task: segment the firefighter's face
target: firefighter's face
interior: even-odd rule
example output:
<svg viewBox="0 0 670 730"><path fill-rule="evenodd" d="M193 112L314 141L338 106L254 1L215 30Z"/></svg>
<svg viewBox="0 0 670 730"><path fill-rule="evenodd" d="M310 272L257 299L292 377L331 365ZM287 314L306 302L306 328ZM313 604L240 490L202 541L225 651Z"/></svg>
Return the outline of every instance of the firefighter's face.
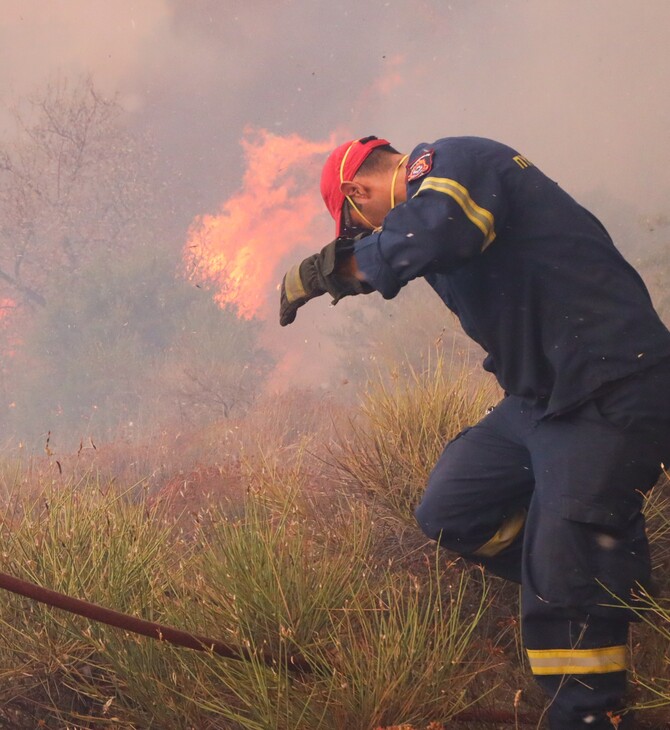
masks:
<svg viewBox="0 0 670 730"><path fill-rule="evenodd" d="M386 215L391 209L391 187L393 180L393 170L362 176L356 176L353 182L342 182L342 191L355 205L348 205L348 214L354 227L365 228L375 228L381 226ZM402 189L399 193L400 186L396 186L396 200L401 203L405 198L403 181Z"/></svg>

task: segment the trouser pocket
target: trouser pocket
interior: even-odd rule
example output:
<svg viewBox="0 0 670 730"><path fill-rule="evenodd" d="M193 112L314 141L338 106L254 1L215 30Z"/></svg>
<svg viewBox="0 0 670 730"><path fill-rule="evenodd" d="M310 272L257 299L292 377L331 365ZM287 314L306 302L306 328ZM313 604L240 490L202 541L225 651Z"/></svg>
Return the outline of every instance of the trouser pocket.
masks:
<svg viewBox="0 0 670 730"><path fill-rule="evenodd" d="M576 529L584 533L585 572L577 577L577 591L584 594L586 602L591 605L590 612L605 616L618 615L626 606L635 609L637 595L649 586L651 574L651 566L648 545L644 527L644 517L640 514L624 527L603 525L596 521L575 523ZM630 610L625 610L630 620L634 617Z"/></svg>
<svg viewBox="0 0 670 730"><path fill-rule="evenodd" d="M539 612L547 615L574 616L591 614L616 620L631 620L634 616L629 607L635 605L635 595L650 582L650 558L643 517L639 512L626 523L612 524L607 513L603 514L594 506L578 518L571 512L569 516L547 510L538 518L533 517L526 526L528 534L524 554L524 578L536 599Z"/></svg>

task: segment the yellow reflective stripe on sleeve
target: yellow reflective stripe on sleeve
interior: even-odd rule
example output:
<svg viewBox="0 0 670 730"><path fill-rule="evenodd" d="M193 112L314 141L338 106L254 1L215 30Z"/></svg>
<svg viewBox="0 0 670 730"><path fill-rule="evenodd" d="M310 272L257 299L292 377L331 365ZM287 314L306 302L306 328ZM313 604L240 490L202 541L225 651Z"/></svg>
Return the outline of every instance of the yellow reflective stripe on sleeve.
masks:
<svg viewBox="0 0 670 730"><path fill-rule="evenodd" d="M536 675L596 674L623 671L627 669L627 651L625 646L622 645L596 649L538 650L527 650L532 672Z"/></svg>
<svg viewBox="0 0 670 730"><path fill-rule="evenodd" d="M469 220L481 230L484 235L484 242L482 246L482 252L497 237L494 228L494 217L492 213L474 202L466 188L456 181L449 178L427 177L423 181L415 196L428 189L443 193L453 198L459 205Z"/></svg>
<svg viewBox="0 0 670 730"><path fill-rule="evenodd" d="M520 532L525 522L526 514L526 510L522 509L511 516L504 521L501 526L491 539L473 553L474 555L482 557L490 557L495 556L511 544Z"/></svg>
<svg viewBox="0 0 670 730"><path fill-rule="evenodd" d="M306 293L300 275L300 265L296 265L290 269L285 276L284 285L286 296L289 303L293 303L300 298L306 297Z"/></svg>

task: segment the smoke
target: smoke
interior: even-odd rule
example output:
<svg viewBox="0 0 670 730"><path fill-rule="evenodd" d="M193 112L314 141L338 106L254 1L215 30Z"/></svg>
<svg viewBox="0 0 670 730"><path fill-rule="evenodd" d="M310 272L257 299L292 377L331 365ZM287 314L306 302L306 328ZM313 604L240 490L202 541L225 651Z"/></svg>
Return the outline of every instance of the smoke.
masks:
<svg viewBox="0 0 670 730"><path fill-rule="evenodd" d="M449 135L472 134L495 138L514 146L601 218L625 252L645 259L667 241L669 227L647 224L668 215L669 166L665 161L670 120L670 57L666 51L670 4L662 0L633 4L626 0L528 1L358 0L296 0L287 3L270 0L116 0L62 0L55 4L32 0L0 0L0 144L11 137L11 107L55 77L90 76L103 91L119 95L130 128L151 138L159 153L155 182L167 201L163 214L174 251L188 244L187 259L215 261L202 282L228 291L241 305L241 313L266 316L265 339L285 354L283 372L318 383L335 354L330 331L350 326L354 312L374 304L344 302L334 311L323 298L301 311L294 326L280 331L273 308L282 267L323 245L332 236L332 223L318 196L318 174L328 149L348 137L377 134L407 153L418 143ZM223 277L243 260L260 264L233 279ZM295 151L298 139L299 156L280 164L273 155Z"/></svg>
<svg viewBox="0 0 670 730"><path fill-rule="evenodd" d="M529 3L517 0L502 3L387 0L329 2L304 0L289 3L198 0L121 0L112 4L99 0L72 0L45 4L39 0L5 1L0 16L0 91L2 106L31 91L53 74L89 74L106 89L117 92L138 125L151 130L174 177L169 182L181 195L183 222L204 210L211 210L239 186L242 161L238 144L246 125L323 140L332 129L346 127L355 134L377 133L407 150L418 142L452 134L483 134L515 145L577 195L600 188L650 214L664 204L670 173L659 161L669 124L670 61L665 49L670 7L664 0L650 0L639 6L620 0Z"/></svg>

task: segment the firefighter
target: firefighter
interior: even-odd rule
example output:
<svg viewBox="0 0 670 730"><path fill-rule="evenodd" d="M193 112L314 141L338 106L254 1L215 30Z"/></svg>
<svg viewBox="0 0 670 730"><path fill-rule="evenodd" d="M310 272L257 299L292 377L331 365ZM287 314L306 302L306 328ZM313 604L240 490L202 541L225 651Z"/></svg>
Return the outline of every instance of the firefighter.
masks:
<svg viewBox="0 0 670 730"><path fill-rule="evenodd" d="M455 137L417 146L409 156L397 152L386 140L369 137L344 143L331 153L322 172L321 193L336 224L336 240L286 273L281 289L280 324L289 324L309 299L328 292L333 298L376 291L389 300L413 278L424 277L459 320L465 332L485 349L484 369L494 374L506 394L499 406L448 444L434 468L415 516L422 530L439 544L521 586L522 636L533 674L549 696L548 718L552 730L632 727L633 717L625 712L628 623L635 616L617 604L650 582L650 562L641 507L644 496L670 461L670 333L656 313L642 279L617 250L602 224L524 156L504 144L483 138Z"/></svg>

